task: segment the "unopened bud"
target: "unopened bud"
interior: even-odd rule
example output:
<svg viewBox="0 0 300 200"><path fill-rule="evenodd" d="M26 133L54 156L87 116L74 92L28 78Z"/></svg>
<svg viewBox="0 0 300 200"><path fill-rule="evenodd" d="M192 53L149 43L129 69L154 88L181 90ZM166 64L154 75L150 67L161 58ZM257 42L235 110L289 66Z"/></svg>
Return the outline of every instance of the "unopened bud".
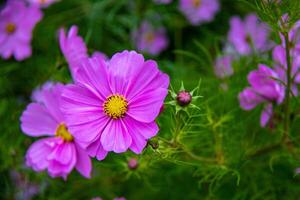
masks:
<svg viewBox="0 0 300 200"><path fill-rule="evenodd" d="M134 170L137 169L138 165L138 163L137 159L133 158L131 158L128 162L128 167L130 170Z"/></svg>
<svg viewBox="0 0 300 200"><path fill-rule="evenodd" d="M190 93L184 90L182 91L180 91L177 95L176 99L178 104L181 106L186 106L190 104L192 100L192 97Z"/></svg>

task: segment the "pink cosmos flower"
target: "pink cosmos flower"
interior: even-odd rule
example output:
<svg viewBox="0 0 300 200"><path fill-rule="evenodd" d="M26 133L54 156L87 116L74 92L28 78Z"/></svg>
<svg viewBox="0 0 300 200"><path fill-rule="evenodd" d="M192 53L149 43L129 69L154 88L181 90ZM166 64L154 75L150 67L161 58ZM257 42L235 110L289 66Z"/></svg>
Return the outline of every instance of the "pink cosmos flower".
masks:
<svg viewBox="0 0 300 200"><path fill-rule="evenodd" d="M248 55L252 53L254 47L256 51L261 52L268 50L270 47L270 45L268 41L269 31L268 26L264 23L260 22L256 15L255 14L251 14L247 16L246 15L245 21L243 21L238 17L236 16L231 18L230 23L230 30L228 35L228 39L230 43L234 46L237 52L242 55Z"/></svg>
<svg viewBox="0 0 300 200"><path fill-rule="evenodd" d="M199 25L203 23L209 22L213 20L216 14L219 10L220 8L219 1L217 0L180 0L179 8L181 12L185 15L192 25Z"/></svg>
<svg viewBox="0 0 300 200"><path fill-rule="evenodd" d="M31 56L32 52L31 48L32 32L36 24L41 20L42 16L42 12L35 6L26 6L24 2L15 0L9 0L4 8L0 12L0 54L3 59L8 59L13 55L16 60L20 61Z"/></svg>
<svg viewBox="0 0 300 200"><path fill-rule="evenodd" d="M143 56L133 51L124 51L114 55L110 61L106 62L98 57L87 59L82 62L82 66L78 69L76 84L69 85L63 92L63 110L66 116L68 127L75 137L88 152L90 156L95 157L99 160L103 159L109 150L118 153L124 152L129 148L136 153L141 153L148 139L156 135L158 131L158 127L155 121L156 117L159 115L160 109L167 94L167 90L169 83L169 77L165 74L159 71L158 67L155 61L151 60L145 61Z"/></svg>
<svg viewBox="0 0 300 200"><path fill-rule="evenodd" d="M155 3L160 4L168 4L172 2L172 0L154 0Z"/></svg>
<svg viewBox="0 0 300 200"><path fill-rule="evenodd" d="M232 75L233 74L233 70L232 66L233 56L227 55L222 56L218 57L216 61L214 66L214 70L215 74L218 78L223 79Z"/></svg>
<svg viewBox="0 0 300 200"><path fill-rule="evenodd" d="M69 65L69 66L73 79L76 80L75 75L75 74L79 67L82 60L86 59L89 57L88 52L88 50L83 39L83 38L78 35L78 27L74 25L70 28L70 29L66 36L66 34L64 29L60 29L59 34L59 41L61 50L63 54ZM96 52L91 56L98 56L106 60L108 59L106 55L104 53L100 52Z"/></svg>
<svg viewBox="0 0 300 200"><path fill-rule="evenodd" d="M58 1L59 0L27 0L27 2L33 5L40 6L38 7L45 8Z"/></svg>
<svg viewBox="0 0 300 200"><path fill-rule="evenodd" d="M88 155L78 144L69 131L65 118L60 109L60 102L61 94L64 88L62 84L57 83L49 89L46 88L42 90L42 95L41 102L33 103L29 104L28 106L21 116L21 128L24 133L30 136L35 137L47 136L46 138L40 139L32 144L26 155L26 164L31 167L36 171L42 171L48 168L48 172L51 177L62 177L66 179L68 174L75 168L85 177L90 177L91 169L91 161Z"/></svg>
<svg viewBox="0 0 300 200"><path fill-rule="evenodd" d="M281 81L287 84L287 78L286 74L287 68L286 54L285 49L283 46L279 45L274 48L273 51L272 56L273 54L273 59L275 62L275 70L279 76ZM293 79L292 86L292 91L293 95L297 96L298 94L298 84L300 84L300 54L299 50L293 49L290 52L292 64L292 69L291 74Z"/></svg>
<svg viewBox="0 0 300 200"><path fill-rule="evenodd" d="M274 103L280 104L283 102L285 93L285 88L278 80L280 77L275 71L268 67L260 63L258 70L251 71L248 77L248 81L251 86L244 89L239 95L240 106L245 110L251 110L259 104L264 103L265 107L262 113L260 122L262 127L265 127L267 123L271 117L273 112L272 105Z"/></svg>
<svg viewBox="0 0 300 200"><path fill-rule="evenodd" d="M139 29L137 31L133 32L133 39L135 43L136 47L139 51L147 53L151 55L157 55L167 48L169 42L167 37L165 28L161 27L157 28L155 28L148 22L144 21L141 25Z"/></svg>

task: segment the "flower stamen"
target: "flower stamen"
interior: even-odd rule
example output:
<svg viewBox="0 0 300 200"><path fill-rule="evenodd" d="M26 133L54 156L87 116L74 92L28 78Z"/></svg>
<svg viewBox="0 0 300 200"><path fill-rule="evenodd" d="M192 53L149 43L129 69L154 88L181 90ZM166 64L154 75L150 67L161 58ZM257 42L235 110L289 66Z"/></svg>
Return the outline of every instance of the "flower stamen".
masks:
<svg viewBox="0 0 300 200"><path fill-rule="evenodd" d="M193 6L197 8L198 7L200 6L201 2L201 0L192 0L192 2Z"/></svg>
<svg viewBox="0 0 300 200"><path fill-rule="evenodd" d="M10 34L14 33L16 29L16 25L13 23L9 23L7 24L5 29L8 34Z"/></svg>
<svg viewBox="0 0 300 200"><path fill-rule="evenodd" d="M105 114L114 119L118 119L124 117L128 109L128 103L124 96L118 94L114 94L114 95L109 96L104 103L104 106L103 104Z"/></svg>
<svg viewBox="0 0 300 200"><path fill-rule="evenodd" d="M63 123L59 125L56 131L55 135L62 138L64 141L68 142L73 141L73 137L70 133L65 125L65 123L64 125Z"/></svg>

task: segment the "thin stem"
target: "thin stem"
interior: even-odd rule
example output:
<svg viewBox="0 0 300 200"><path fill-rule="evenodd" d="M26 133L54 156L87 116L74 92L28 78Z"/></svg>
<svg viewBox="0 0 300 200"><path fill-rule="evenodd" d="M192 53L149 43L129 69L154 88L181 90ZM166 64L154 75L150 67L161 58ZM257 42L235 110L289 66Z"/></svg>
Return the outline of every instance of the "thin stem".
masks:
<svg viewBox="0 0 300 200"><path fill-rule="evenodd" d="M289 36L287 32L284 33L285 43L286 56L287 66L286 76L287 84L285 96L286 102L285 101L284 116L284 130L282 142L286 142L289 141L289 137L290 121L290 95L292 78L291 74L291 70L292 66L291 66L290 47Z"/></svg>

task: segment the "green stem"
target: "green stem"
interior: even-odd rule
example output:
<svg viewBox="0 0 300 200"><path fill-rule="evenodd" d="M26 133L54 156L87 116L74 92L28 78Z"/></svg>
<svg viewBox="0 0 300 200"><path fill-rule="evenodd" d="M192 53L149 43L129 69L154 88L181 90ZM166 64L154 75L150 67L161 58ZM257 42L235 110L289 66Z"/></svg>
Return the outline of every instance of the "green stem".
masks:
<svg viewBox="0 0 300 200"><path fill-rule="evenodd" d="M287 67L286 76L287 84L285 96L286 102L285 101L284 116L284 132L282 142L286 142L289 141L290 117L290 95L292 79L291 74L292 67L291 64L290 49L290 45L288 33L286 33L288 32L284 33L285 43L286 57L287 63Z"/></svg>

